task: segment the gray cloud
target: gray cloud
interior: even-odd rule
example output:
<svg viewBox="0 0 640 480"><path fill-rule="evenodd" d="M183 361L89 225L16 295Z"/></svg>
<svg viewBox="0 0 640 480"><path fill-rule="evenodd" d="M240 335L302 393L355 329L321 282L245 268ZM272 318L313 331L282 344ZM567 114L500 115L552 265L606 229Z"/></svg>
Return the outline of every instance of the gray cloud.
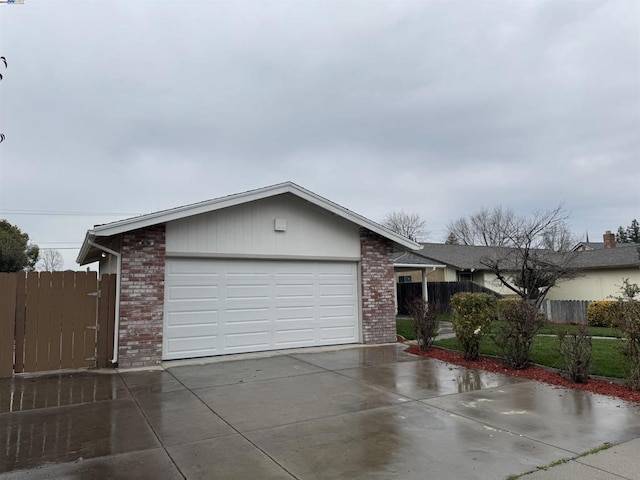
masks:
<svg viewBox="0 0 640 480"><path fill-rule="evenodd" d="M577 233L588 229L593 238L639 216L640 192L640 5L636 2L224 2L202 1L162 2L54 2L31 0L23 6L0 6L1 50L11 63L0 86L2 130L8 139L0 148L0 208L124 212L148 212L288 180L294 181L374 220L397 208L426 216L435 241L442 240L447 222L484 206L506 205L524 213L565 203ZM81 241L87 227L118 217L16 217L0 212L40 241Z"/></svg>

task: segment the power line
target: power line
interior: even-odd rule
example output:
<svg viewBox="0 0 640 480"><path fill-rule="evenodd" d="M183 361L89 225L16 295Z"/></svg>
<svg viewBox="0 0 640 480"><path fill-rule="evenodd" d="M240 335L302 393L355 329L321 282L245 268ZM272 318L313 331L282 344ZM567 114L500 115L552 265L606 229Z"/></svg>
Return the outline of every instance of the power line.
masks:
<svg viewBox="0 0 640 480"><path fill-rule="evenodd" d="M128 212L84 212L62 211L33 210L6 210L0 209L0 213L18 215L34 215L47 216L51 215L68 216L98 216L102 215L111 216L135 216L142 215L138 212L136 213Z"/></svg>

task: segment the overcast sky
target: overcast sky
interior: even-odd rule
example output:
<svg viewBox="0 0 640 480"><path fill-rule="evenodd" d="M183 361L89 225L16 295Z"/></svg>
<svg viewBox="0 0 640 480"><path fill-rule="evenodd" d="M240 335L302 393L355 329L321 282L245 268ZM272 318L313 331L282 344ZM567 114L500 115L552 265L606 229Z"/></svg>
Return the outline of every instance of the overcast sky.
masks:
<svg viewBox="0 0 640 480"><path fill-rule="evenodd" d="M0 130L7 138L0 146L0 216L21 227L40 247L64 248L65 268L76 268L75 257L87 229L96 224L257 188L289 180L378 222L390 211L402 210L424 216L431 231L430 241L444 242L447 223L485 207L506 206L524 214L564 203L576 233L601 242L602 233L640 218L640 1L260 1L26 0L25 5L0 5L0 52L9 64L0 83Z"/></svg>

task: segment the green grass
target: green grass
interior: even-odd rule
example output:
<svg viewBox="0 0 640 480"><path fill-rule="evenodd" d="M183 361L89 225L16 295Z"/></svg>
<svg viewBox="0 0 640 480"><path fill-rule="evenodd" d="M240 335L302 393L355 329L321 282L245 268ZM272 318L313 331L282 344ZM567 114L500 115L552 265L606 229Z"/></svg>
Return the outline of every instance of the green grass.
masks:
<svg viewBox="0 0 640 480"><path fill-rule="evenodd" d="M397 334L401 335L405 338L409 340L415 340L415 333L411 325L411 321L410 317L401 316L397 318L396 322L397 328ZM442 314L438 316L439 321L450 321L451 316L446 314Z"/></svg>
<svg viewBox="0 0 640 480"><path fill-rule="evenodd" d="M577 332L579 328L579 325L563 324L557 324L549 323L540 329L539 334L556 335L561 332L566 332L570 334ZM601 337L618 337L619 333L616 329L605 327L588 327L587 330L592 336Z"/></svg>
<svg viewBox="0 0 640 480"><path fill-rule="evenodd" d="M622 340L592 339L592 368L591 374L608 377L619 378L625 378L625 362L621 352ZM558 350L558 338L539 336L534 341L532 349L532 359L534 363L554 368L562 368L562 357ZM490 338L484 337L480 347L480 354L500 357L500 351ZM456 338L437 340L433 345L460 351Z"/></svg>
<svg viewBox="0 0 640 480"><path fill-rule="evenodd" d="M406 317L398 317L396 322L397 328L397 334L401 335L405 338L411 340L415 340L415 333L411 325L411 320Z"/></svg>

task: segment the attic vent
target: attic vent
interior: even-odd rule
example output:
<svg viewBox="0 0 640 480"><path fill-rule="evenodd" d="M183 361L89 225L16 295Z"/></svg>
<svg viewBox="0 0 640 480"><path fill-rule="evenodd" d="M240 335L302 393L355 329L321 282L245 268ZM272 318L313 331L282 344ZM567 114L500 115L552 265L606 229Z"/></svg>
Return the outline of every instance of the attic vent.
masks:
<svg viewBox="0 0 640 480"><path fill-rule="evenodd" d="M282 232L286 231L287 226L286 225L286 219L278 218L277 217L274 221L274 227L275 231Z"/></svg>

